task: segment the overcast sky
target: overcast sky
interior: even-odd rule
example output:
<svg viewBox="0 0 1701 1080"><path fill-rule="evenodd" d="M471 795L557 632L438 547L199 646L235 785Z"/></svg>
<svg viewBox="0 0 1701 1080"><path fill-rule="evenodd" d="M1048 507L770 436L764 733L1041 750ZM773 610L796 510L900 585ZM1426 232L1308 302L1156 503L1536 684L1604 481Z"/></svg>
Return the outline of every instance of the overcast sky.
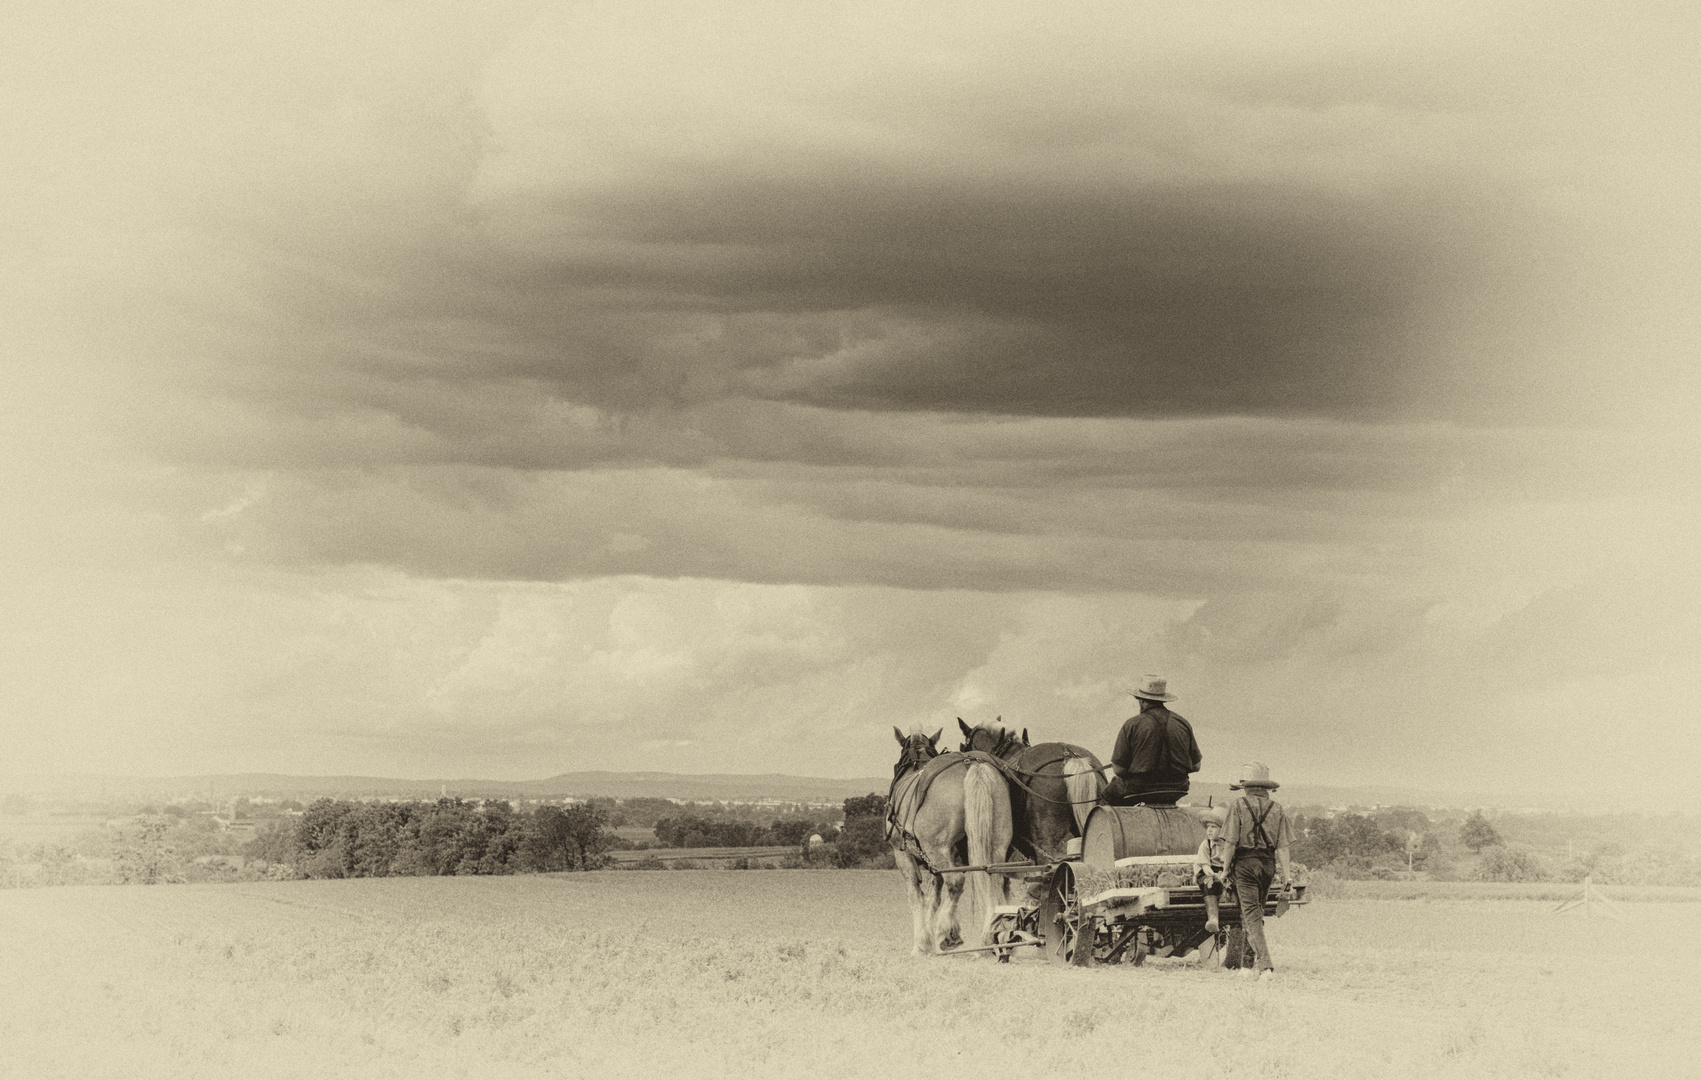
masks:
<svg viewBox="0 0 1701 1080"><path fill-rule="evenodd" d="M182 773L247 770L522 779L587 768L879 776L895 757L890 728L995 718L1107 752L1141 673L1167 676L1219 782L1258 756L1282 779L1645 800L1689 786L1701 737L1701 520L1696 16L1692 5L1554 2L965 4L123 3L11 5L0 32L0 349L0 500L0 733L12 772Z"/></svg>

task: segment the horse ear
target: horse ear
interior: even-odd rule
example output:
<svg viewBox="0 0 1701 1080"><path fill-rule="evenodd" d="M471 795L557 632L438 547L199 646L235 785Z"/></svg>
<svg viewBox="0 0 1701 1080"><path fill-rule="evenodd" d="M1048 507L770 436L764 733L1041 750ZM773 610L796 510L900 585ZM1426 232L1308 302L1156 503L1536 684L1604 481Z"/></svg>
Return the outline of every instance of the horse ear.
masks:
<svg viewBox="0 0 1701 1080"><path fill-rule="evenodd" d="M943 732L943 728L941 728L932 735L929 739L930 744L936 745Z"/></svg>
<svg viewBox="0 0 1701 1080"><path fill-rule="evenodd" d="M1021 739L1024 745L1031 746L1028 730L1029 729L1023 728L1021 734Z"/></svg>
<svg viewBox="0 0 1701 1080"><path fill-rule="evenodd" d="M956 719L965 737L972 737L972 733L973 729L968 725L960 717Z"/></svg>
<svg viewBox="0 0 1701 1080"><path fill-rule="evenodd" d="M900 729L896 726L893 727L894 736L901 745L907 745L906 738Z"/></svg>

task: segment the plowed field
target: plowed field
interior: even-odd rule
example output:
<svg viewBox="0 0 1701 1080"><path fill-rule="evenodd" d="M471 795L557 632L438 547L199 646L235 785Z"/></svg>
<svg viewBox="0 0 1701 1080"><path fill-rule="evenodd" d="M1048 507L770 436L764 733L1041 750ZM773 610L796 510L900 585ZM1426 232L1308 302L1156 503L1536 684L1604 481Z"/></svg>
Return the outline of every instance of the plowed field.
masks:
<svg viewBox="0 0 1701 1080"><path fill-rule="evenodd" d="M1177 964L1080 970L1051 968L1031 953L1006 966L979 957L911 958L907 909L896 872L691 872L11 890L0 898L0 1075L32 1078L269 1077L1063 1077L1256 1075L1293 1078L1694 1076L1701 903L1625 903L1623 923L1549 914L1553 903L1527 900L1317 901L1271 926L1280 982L1267 986Z"/></svg>

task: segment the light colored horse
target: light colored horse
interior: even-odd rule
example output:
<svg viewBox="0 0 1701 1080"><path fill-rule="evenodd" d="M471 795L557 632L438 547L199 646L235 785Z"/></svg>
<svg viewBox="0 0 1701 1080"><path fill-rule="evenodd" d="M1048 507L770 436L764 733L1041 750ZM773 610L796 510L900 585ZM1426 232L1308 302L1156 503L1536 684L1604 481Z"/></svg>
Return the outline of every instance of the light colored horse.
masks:
<svg viewBox="0 0 1701 1080"><path fill-rule="evenodd" d="M1038 862L1046 863L1064 859L1068 839L1084 835L1086 818L1101 797L1105 784L1100 761L1090 751L1072 744L1053 742L1030 745L1025 728L1019 737L998 723L969 726L959 718L959 726L965 736L962 751L981 751L997 757L1008 766L1009 792L1015 824L1014 844L1019 852Z"/></svg>
<svg viewBox="0 0 1701 1080"><path fill-rule="evenodd" d="M897 866L904 875L912 911L913 951L919 955L956 948L963 943L957 907L972 877L971 908L980 931L978 944L989 943L993 907L1006 901L1006 878L981 871L940 874L938 868L989 865L1007 859L1013 827L1008 789L995 763L978 754L940 754L936 746L943 729L929 737L916 730L907 736L894 726L893 732L902 748L887 802L886 838L894 850Z"/></svg>

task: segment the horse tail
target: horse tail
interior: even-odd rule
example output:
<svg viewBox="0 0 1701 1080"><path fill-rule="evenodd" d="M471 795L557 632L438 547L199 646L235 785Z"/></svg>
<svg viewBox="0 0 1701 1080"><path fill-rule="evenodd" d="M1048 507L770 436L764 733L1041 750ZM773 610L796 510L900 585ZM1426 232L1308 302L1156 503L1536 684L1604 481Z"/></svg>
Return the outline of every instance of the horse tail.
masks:
<svg viewBox="0 0 1701 1080"><path fill-rule="evenodd" d="M1091 758L1071 757L1064 764L1065 789L1074 814L1078 832L1084 836L1087 818L1102 793L1103 782L1099 763Z"/></svg>
<svg viewBox="0 0 1701 1080"><path fill-rule="evenodd" d="M969 865L987 865L1005 861L1013 834L1013 820L1007 783L995 766L982 762L973 762L968 766L964 780L964 820ZM969 874L974 881L977 924L989 930L994 907L1002 895L1005 878L980 871Z"/></svg>

